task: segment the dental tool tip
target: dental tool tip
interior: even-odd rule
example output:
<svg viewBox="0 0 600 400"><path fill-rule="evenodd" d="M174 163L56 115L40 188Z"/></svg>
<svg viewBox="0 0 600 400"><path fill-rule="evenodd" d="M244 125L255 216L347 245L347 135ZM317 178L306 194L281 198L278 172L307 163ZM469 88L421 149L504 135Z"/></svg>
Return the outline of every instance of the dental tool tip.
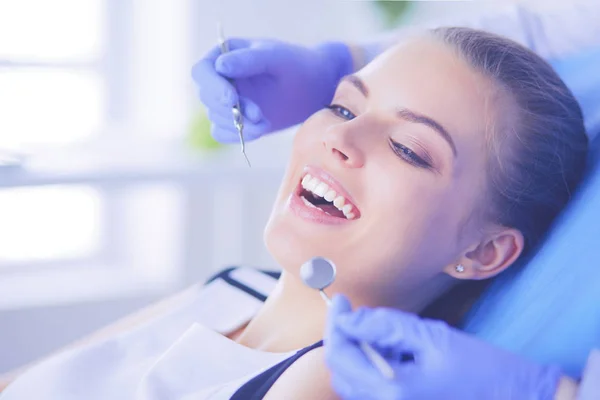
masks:
<svg viewBox="0 0 600 400"><path fill-rule="evenodd" d="M248 167L252 168L251 167L251 164L249 159L245 151L242 151L242 155L243 154L246 161L248 165Z"/></svg>
<svg viewBox="0 0 600 400"><path fill-rule="evenodd" d="M224 40L224 35L223 26L221 22L222 21L217 21L217 32L219 40L222 41Z"/></svg>

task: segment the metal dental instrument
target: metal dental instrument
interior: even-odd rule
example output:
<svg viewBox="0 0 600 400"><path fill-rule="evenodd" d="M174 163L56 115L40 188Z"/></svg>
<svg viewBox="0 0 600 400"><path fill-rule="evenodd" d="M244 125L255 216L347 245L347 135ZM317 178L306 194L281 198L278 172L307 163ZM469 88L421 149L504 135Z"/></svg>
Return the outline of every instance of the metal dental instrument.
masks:
<svg viewBox="0 0 600 400"><path fill-rule="evenodd" d="M334 262L322 257L313 257L302 265L300 269L300 276L302 280L308 287L319 290L321 296L329 307L331 300L323 290L331 285L335 279L336 273L336 268ZM366 342L362 341L359 344L360 348L371 362L386 379L393 379L395 375L393 368L389 364L373 347Z"/></svg>
<svg viewBox="0 0 600 400"><path fill-rule="evenodd" d="M242 115L240 103L238 98L237 103L233 106L232 110L234 126L238 132L241 147L241 151L244 156L249 167L251 167L251 164L246 153L245 148L245 143L243 135L243 115ZM218 38L221 49L221 54L229 53L229 47L224 36L222 24L219 21L218 26ZM235 87L233 79L226 78L231 84L231 85Z"/></svg>

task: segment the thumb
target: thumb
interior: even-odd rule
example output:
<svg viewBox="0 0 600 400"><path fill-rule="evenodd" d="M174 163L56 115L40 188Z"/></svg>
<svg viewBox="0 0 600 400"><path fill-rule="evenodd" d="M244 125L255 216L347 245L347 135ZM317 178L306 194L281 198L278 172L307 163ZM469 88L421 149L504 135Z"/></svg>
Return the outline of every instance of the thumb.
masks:
<svg viewBox="0 0 600 400"><path fill-rule="evenodd" d="M269 63L272 62L273 53L266 48L249 47L229 52L218 57L215 64L215 68L217 72L229 78L237 79L238 78L248 78L257 75L267 73Z"/></svg>
<svg viewBox="0 0 600 400"><path fill-rule="evenodd" d="M337 317L338 315L350 313L352 312L351 302L342 294L335 294L332 298L331 304L329 309L329 313L334 317Z"/></svg>
<svg viewBox="0 0 600 400"><path fill-rule="evenodd" d="M335 323L336 319L340 316L348 313L352 311L350 302L346 297L340 294L335 294L333 297L328 309L325 331L325 337L327 341L334 333L335 327Z"/></svg>

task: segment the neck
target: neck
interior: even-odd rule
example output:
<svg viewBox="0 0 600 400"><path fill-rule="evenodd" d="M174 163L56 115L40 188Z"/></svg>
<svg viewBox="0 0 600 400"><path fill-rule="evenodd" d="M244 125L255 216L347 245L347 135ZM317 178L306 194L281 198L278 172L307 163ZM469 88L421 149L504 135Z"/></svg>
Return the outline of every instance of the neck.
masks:
<svg viewBox="0 0 600 400"><path fill-rule="evenodd" d="M312 344L322 339L325 325L327 306L317 290L306 287L299 279L284 271L281 276L275 288L257 314L251 321L237 340L241 344L249 347L272 352L283 352L292 351Z"/></svg>
<svg viewBox="0 0 600 400"><path fill-rule="evenodd" d="M284 271L281 276L275 288L259 311L236 340L241 344L251 348L272 352L286 352L296 350L310 345L322 339L324 332L327 313L327 306L319 291L309 288L302 283L300 279ZM381 307L388 307L397 308L408 312L419 313L432 301L436 298L435 293L444 293L450 285L450 281L447 276L440 276L420 285L418 290L396 287L388 293L384 290L378 290L376 298L364 298L356 293L352 296L352 302L354 306ZM330 294L335 290L333 289L325 291Z"/></svg>

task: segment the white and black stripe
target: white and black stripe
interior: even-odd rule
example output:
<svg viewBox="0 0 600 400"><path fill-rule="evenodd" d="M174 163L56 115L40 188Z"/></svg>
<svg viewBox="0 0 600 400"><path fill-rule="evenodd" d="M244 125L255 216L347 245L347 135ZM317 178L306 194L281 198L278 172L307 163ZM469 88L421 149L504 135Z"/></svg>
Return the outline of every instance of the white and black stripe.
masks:
<svg viewBox="0 0 600 400"><path fill-rule="evenodd" d="M207 285L215 281L220 280L226 283L233 288L240 290L260 301L264 302L272 290L280 276L282 272L270 270L262 270L246 267L233 266L227 268L211 277L206 283Z"/></svg>

